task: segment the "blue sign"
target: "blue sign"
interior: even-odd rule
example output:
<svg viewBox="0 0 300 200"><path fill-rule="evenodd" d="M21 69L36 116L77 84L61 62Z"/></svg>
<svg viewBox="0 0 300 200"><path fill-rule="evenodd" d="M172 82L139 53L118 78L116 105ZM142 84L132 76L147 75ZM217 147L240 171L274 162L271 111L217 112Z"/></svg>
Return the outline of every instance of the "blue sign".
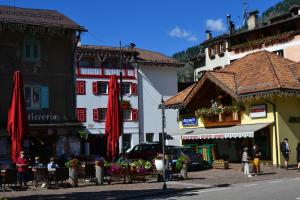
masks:
<svg viewBox="0 0 300 200"><path fill-rule="evenodd" d="M185 126L193 126L197 125L197 121L196 117L186 117L182 119L182 125Z"/></svg>

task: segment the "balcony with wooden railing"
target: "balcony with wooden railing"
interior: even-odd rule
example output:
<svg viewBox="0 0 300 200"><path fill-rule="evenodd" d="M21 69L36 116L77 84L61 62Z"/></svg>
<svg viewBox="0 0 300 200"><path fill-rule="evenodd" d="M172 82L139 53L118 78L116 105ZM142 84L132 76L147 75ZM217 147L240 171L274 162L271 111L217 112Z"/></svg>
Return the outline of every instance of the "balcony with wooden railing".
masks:
<svg viewBox="0 0 300 200"><path fill-rule="evenodd" d="M78 66L76 70L76 73L77 77L82 77L82 78L86 77L87 78L108 78L112 75L120 76L121 69L119 68L106 67L98 66ZM123 68L122 71L122 77L125 79L135 79L136 77L136 73L135 69L129 68Z"/></svg>
<svg viewBox="0 0 300 200"><path fill-rule="evenodd" d="M238 112L234 111L230 112L219 113L215 115L213 115L207 116L203 118L203 122L205 127L216 127L227 126L231 126L236 125L241 123L240 117Z"/></svg>

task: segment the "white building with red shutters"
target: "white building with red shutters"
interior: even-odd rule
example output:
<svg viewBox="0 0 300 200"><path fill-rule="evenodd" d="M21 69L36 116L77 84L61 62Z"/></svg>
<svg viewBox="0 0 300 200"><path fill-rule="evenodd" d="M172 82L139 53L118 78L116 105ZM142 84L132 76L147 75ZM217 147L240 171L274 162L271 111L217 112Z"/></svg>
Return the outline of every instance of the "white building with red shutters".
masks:
<svg viewBox="0 0 300 200"><path fill-rule="evenodd" d="M148 142L159 141L161 137L161 111L159 108L162 96L166 99L177 93L177 67L182 65L171 58L155 52L138 49L131 50L126 48L122 50L123 60L123 82L122 86L123 100L123 118L124 148L128 149L139 143L147 141ZM90 134L84 150L85 154L102 154L105 152L104 143L105 121L108 98L108 84L111 74L117 75L119 81L120 68L119 65L120 55L119 48L99 46L94 46L84 45L78 47L76 54L77 100L77 119L85 124L86 129ZM167 123L166 132L171 135L176 133L178 129L177 122L177 110L168 111L166 114ZM127 62L134 56L137 63Z"/></svg>

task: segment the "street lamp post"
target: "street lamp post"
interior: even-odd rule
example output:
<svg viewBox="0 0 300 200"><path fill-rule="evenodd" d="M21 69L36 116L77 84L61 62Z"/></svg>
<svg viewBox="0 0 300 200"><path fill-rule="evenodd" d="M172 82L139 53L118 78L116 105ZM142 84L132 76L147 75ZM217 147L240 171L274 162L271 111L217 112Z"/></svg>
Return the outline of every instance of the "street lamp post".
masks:
<svg viewBox="0 0 300 200"><path fill-rule="evenodd" d="M120 68L120 72L119 77L120 81L119 86L120 84L120 107L123 100L123 53L122 49L128 47L130 47L133 55L133 49L135 46L135 44L133 43L128 44L130 45L126 45L122 47L122 44L120 40L119 46L120 44L119 49L120 58L119 60ZM122 155L123 157L125 154L124 142L124 138L123 115L123 111L121 107L120 110L120 133L122 141L121 145L121 149ZM125 60L124 64L127 64L128 61Z"/></svg>
<svg viewBox="0 0 300 200"><path fill-rule="evenodd" d="M162 188L163 190L167 189L166 182L165 177L166 179L165 174L166 176L165 169L166 168L165 165L166 165L165 160L165 135L164 130L166 126L165 115L165 107L164 103L163 96L161 98L161 102L162 118L162 145L163 161L163 188Z"/></svg>

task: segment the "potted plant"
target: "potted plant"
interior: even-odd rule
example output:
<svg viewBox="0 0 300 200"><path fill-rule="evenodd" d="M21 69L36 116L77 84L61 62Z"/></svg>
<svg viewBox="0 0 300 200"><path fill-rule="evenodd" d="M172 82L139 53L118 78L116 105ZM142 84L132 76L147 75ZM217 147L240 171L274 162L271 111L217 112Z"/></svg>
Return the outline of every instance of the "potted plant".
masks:
<svg viewBox="0 0 300 200"><path fill-rule="evenodd" d="M163 154L159 153L155 158L154 163L157 171L163 171L164 165L163 161L164 163L164 158Z"/></svg>
<svg viewBox="0 0 300 200"><path fill-rule="evenodd" d="M69 168L69 181L73 188L74 187L78 187L78 174L79 168L81 164L79 160L75 158L74 158L70 160L65 163L65 166Z"/></svg>
<svg viewBox="0 0 300 200"><path fill-rule="evenodd" d="M131 108L131 105L129 101L127 100L122 100L120 103L122 109L127 109Z"/></svg>
<svg viewBox="0 0 300 200"><path fill-rule="evenodd" d="M188 174L188 166L187 166L190 160L187 156L183 155L181 155L181 157L180 155L176 161L176 168L179 172L180 171L181 176L183 179L187 179L188 177L187 172Z"/></svg>

